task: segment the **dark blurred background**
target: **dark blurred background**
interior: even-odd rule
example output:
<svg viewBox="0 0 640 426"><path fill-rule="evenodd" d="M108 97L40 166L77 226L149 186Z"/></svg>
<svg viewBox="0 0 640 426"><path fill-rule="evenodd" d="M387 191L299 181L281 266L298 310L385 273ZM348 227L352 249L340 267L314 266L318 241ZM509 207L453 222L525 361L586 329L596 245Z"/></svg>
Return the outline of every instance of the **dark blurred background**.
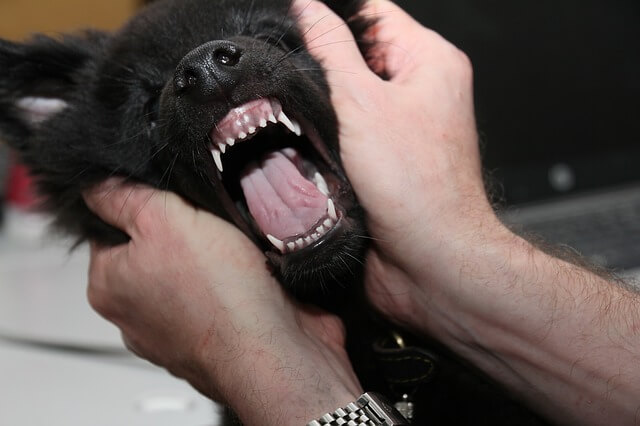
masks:
<svg viewBox="0 0 640 426"><path fill-rule="evenodd" d="M528 202L636 180L640 181L640 2L635 0L445 0L397 0L399 4L426 25L439 32L469 55L474 65L478 124L483 138L485 164L503 186L506 200L510 203Z"/></svg>
<svg viewBox="0 0 640 426"><path fill-rule="evenodd" d="M636 0L396 0L399 4L424 24L445 36L469 55L474 65L478 124L483 140L485 165L499 184L504 199L510 204L518 204L640 180L640 79L640 1ZM140 0L85 1L77 0L2 0L0 4L0 38L21 39L37 31L51 34L90 27L115 29L146 1Z"/></svg>

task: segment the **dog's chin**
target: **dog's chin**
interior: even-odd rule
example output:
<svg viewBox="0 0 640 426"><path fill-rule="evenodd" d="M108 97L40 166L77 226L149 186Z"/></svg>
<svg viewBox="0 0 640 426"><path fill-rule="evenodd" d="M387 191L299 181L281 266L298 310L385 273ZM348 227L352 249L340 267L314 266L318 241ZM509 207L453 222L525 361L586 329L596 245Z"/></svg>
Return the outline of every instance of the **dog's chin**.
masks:
<svg viewBox="0 0 640 426"><path fill-rule="evenodd" d="M328 302L328 306L337 307L336 299L352 293L354 284L362 274L361 269L363 265L361 258L365 240L363 238L364 231L360 226L360 222L349 216L344 216L341 221L327 237L315 245L293 253L283 255L271 250L266 251L267 257L275 267L281 282L292 294L301 300L323 305L323 301Z"/></svg>
<svg viewBox="0 0 640 426"><path fill-rule="evenodd" d="M253 100L233 108L221 119L216 121L207 136L212 175L218 196L228 216L262 248L283 282L294 294L305 295L335 291L331 287L341 282L352 281L357 272L362 243L361 214L350 185L332 151L319 134L314 117L306 117L298 111L288 110L276 97Z"/></svg>

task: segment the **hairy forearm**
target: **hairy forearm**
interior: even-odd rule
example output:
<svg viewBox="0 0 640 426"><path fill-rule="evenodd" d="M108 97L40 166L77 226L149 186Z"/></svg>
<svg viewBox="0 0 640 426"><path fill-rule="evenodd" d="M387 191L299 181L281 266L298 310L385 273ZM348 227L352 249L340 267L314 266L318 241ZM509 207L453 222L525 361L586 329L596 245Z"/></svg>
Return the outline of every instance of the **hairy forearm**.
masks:
<svg viewBox="0 0 640 426"><path fill-rule="evenodd" d="M559 422L573 424L631 424L640 406L640 325L640 297L612 280L608 280L575 265L546 254L504 229L482 243L468 246L459 260L460 269L449 276L452 292L440 294L441 306L436 315L440 329L436 331L433 323L427 327L431 333L435 333L462 355L517 392L531 404Z"/></svg>
<svg viewBox="0 0 640 426"><path fill-rule="evenodd" d="M347 355L343 348L325 344L315 336L293 333L291 329L275 326L259 336L248 330L241 331L236 342L238 346L226 359L204 355L201 362L208 382L215 384L215 388L224 390L225 401L238 416L243 425L299 426L354 401L362 392L360 385L348 362ZM215 354L219 349L210 348Z"/></svg>

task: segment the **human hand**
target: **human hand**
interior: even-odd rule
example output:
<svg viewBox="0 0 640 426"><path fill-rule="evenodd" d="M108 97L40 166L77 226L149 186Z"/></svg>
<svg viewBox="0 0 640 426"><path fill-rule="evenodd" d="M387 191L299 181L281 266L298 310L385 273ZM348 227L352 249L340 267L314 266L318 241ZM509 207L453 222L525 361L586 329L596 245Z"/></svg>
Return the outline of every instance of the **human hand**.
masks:
<svg viewBox="0 0 640 426"><path fill-rule="evenodd" d="M367 214L368 227L374 242L366 263L366 283L369 296L373 303L391 318L408 326L417 327L416 318L426 317L415 313L427 309L431 318L449 315L448 299L455 299L462 259L459 254L474 244L481 246L483 239L507 233L497 219L487 198L483 183L473 105L472 70L468 57L437 34L423 27L389 0L369 0L361 14L378 20L369 36L376 44L372 67L387 74L390 81L383 81L368 68L344 22L319 1L297 0L294 9L300 16L301 29L312 53L325 66L340 126L341 157L350 180Z"/></svg>
<svg viewBox="0 0 640 426"><path fill-rule="evenodd" d="M362 393L344 349L344 333L341 322L337 318L315 309L301 306L287 296L268 270L263 254L236 228L211 214L191 207L174 194L110 180L85 195L88 206L107 222L125 231L132 239L126 244L114 247L102 247L92 244L88 296L94 309L119 327L129 348L138 355L187 380L205 395L230 405L246 424L302 424L352 400Z"/></svg>
<svg viewBox="0 0 640 426"><path fill-rule="evenodd" d="M391 319L432 336L503 384L537 410L560 424L632 424L637 417L637 402L640 391L637 369L640 347L637 293L570 263L547 255L504 227L493 212L483 186L473 108L471 66L464 55L438 35L421 26L388 0L368 0L363 14L380 20L369 35L378 45L372 66L389 74L390 81L383 81L367 68L346 25L318 1L296 0L296 11L301 14L301 27L312 53L325 65L340 126L341 155L348 176L366 212L369 230L374 240L366 262L366 285L370 301Z"/></svg>

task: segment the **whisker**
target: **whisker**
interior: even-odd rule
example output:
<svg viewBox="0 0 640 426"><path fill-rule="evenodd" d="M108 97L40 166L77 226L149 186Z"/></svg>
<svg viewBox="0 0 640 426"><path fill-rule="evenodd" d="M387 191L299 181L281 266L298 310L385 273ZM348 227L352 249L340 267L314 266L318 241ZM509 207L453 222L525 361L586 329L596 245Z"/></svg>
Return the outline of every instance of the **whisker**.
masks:
<svg viewBox="0 0 640 426"><path fill-rule="evenodd" d="M166 184L164 188L165 192L164 209L165 219L167 218L166 213L166 191L168 191L172 172L178 158L179 154L180 153L176 153L168 169L169 171L168 175L167 176ZM159 186L163 185L162 184L162 181L164 177L164 173L162 178L161 176Z"/></svg>
<svg viewBox="0 0 640 426"><path fill-rule="evenodd" d="M250 7L249 5L248 11L245 18L245 25L243 29L242 28L242 33L246 33L247 29L253 20L253 16L255 4L255 0L251 0Z"/></svg>
<svg viewBox="0 0 640 426"><path fill-rule="evenodd" d="M283 60L290 56L294 53L304 48L314 41L326 35L339 28L343 27L347 25L346 23L342 23L334 27L317 36L312 39L305 42L285 54L283 58L281 58L277 61L276 65L280 63ZM326 15L319 19L306 30L303 36L307 34L314 26L330 15Z"/></svg>
<svg viewBox="0 0 640 426"><path fill-rule="evenodd" d="M167 168L161 177L158 184L161 187L164 180L165 176L167 177L166 182L164 189L168 190L171 174L178 158L180 153L176 153L172 161Z"/></svg>
<svg viewBox="0 0 640 426"><path fill-rule="evenodd" d="M390 243L392 241L388 240L384 240L379 238L372 237L367 235L354 234L355 237L358 238L362 239L366 239L374 241L386 243Z"/></svg>
<svg viewBox="0 0 640 426"><path fill-rule="evenodd" d="M356 277L356 275L347 262L340 256L338 256L338 258L347 269L351 275L351 276ZM344 254L347 255L349 254L345 251L340 251L340 254ZM353 257L352 255L351 257Z"/></svg>
<svg viewBox="0 0 640 426"><path fill-rule="evenodd" d="M158 192L158 190L157 189L153 189L150 194L140 208L136 213L134 216L134 221L137 220L138 216L141 214L144 209L148 204L153 196L155 196Z"/></svg>
<svg viewBox="0 0 640 426"><path fill-rule="evenodd" d="M319 67L314 67L316 68L298 68L294 70L292 70L292 72L296 72L315 71L319 71L334 72L345 73L349 74L358 75L359 73L351 71L343 70L331 69Z"/></svg>
<svg viewBox="0 0 640 426"><path fill-rule="evenodd" d="M265 47L269 45L271 40L271 38L275 32L276 31L281 28L284 23L289 16L289 14L293 5L293 2L291 1L288 6L286 11L283 15L282 19L278 25L272 29L272 30L264 41L263 47ZM287 27L291 29L291 26ZM308 5L304 7L306 8ZM287 31L286 29L285 32Z"/></svg>
<svg viewBox="0 0 640 426"><path fill-rule="evenodd" d="M358 263L363 266L364 266L364 261L358 258L352 254L345 250L345 251L341 252L345 255L351 258Z"/></svg>
<svg viewBox="0 0 640 426"><path fill-rule="evenodd" d="M135 183L127 195L124 202L121 207L117 217L117 221L119 222L122 214L126 205L128 201L132 195L134 190L136 187ZM135 216L137 219L138 212Z"/></svg>

